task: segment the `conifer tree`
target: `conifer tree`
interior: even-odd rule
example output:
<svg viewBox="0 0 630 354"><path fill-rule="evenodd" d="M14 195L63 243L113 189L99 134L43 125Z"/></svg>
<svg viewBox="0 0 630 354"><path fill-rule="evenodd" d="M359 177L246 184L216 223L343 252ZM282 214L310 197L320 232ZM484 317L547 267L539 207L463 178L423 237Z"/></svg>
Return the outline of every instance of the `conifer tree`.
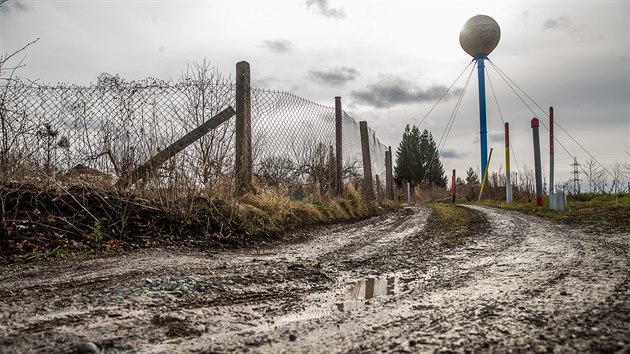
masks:
<svg viewBox="0 0 630 354"><path fill-rule="evenodd" d="M439 153L435 143L430 132L425 129L421 134L417 127L407 125L403 134L402 140L396 152L396 156L397 160L394 169L394 175L396 183L400 186L404 183L408 182L414 187L419 184L434 185L442 187L446 186L447 180L444 174L444 169L442 164L439 159Z"/></svg>
<svg viewBox="0 0 630 354"><path fill-rule="evenodd" d="M420 174L421 164L419 132L417 126L412 128L407 124L402 139L396 152L396 164L394 168L394 179L399 186L408 181L413 187L420 182Z"/></svg>
<svg viewBox="0 0 630 354"><path fill-rule="evenodd" d="M423 179L429 184L441 187L446 187L447 183L447 180L443 166L439 158L439 152L435 142L433 139L432 134L425 129L421 136L421 150L426 162L426 171Z"/></svg>

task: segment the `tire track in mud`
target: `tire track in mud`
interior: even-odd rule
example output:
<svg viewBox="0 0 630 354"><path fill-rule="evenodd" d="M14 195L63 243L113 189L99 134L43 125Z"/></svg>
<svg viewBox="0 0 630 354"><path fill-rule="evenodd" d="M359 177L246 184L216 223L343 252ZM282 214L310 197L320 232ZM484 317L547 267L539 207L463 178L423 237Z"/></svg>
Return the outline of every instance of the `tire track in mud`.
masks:
<svg viewBox="0 0 630 354"><path fill-rule="evenodd" d="M488 230L470 238L461 247L425 252L437 246L435 235L427 234L426 226L430 213L427 208L415 208L349 225L310 231L304 241L253 250L249 249L219 253L153 251L112 258L52 264L37 271L19 270L1 272L0 307L0 352L58 351L73 352L81 342L93 342L107 352L204 352L249 351L265 353L399 351L424 352L506 351L519 352L612 352L630 348L630 235L592 235L551 224L535 217L478 206L468 206L470 212L487 220ZM374 296L368 299L366 278L371 278Z"/></svg>
<svg viewBox="0 0 630 354"><path fill-rule="evenodd" d="M337 284L318 264L341 254L351 257L368 255L407 235L409 219L415 219L413 230L423 227L427 212L423 209L414 209L391 214L344 226L335 226L310 232L306 242L275 246L268 248L206 253L190 251L142 251L130 255L88 260L67 260L4 272L0 276L2 284L0 306L0 352L42 351L71 352L84 341L92 342L108 352L135 350L153 352L180 351L182 338L201 338L252 332L252 328L303 321L298 314L310 305L307 299L314 294L326 293ZM186 291L181 290L181 286L189 286Z"/></svg>
<svg viewBox="0 0 630 354"><path fill-rule="evenodd" d="M321 350L323 346L333 352L391 351L448 352L484 351L513 352L612 352L630 349L630 293L628 289L630 236L589 235L522 214L482 207L469 207L486 216L492 227L486 235L480 235L476 241L432 259L410 284L410 290L389 298L374 299L364 308L334 317L293 323L273 332L257 337L259 342L268 344L256 349L261 352L305 352ZM220 341L207 348L220 350L224 344ZM292 335L297 339L293 342L282 340ZM228 342L239 339L227 336Z"/></svg>

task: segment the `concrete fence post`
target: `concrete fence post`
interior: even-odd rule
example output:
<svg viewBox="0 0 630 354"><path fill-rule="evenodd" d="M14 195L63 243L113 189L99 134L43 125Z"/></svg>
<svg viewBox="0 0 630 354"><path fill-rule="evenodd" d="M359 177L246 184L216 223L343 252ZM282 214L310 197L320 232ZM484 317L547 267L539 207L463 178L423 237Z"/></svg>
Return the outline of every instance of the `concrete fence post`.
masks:
<svg viewBox="0 0 630 354"><path fill-rule="evenodd" d="M343 144L342 125L343 114L341 101L341 97L337 96L335 99L335 130L336 152L336 194L339 195L343 194L343 177L342 173L343 169L342 144Z"/></svg>
<svg viewBox="0 0 630 354"><path fill-rule="evenodd" d="M542 182L542 175L541 160L540 149L539 126L539 121L536 117L531 120L531 127L533 131L534 156L535 164L535 175L536 197L536 203L538 207L542 207L544 203L543 191Z"/></svg>
<svg viewBox="0 0 630 354"><path fill-rule="evenodd" d="M372 175L371 160L369 142L368 126L366 121L359 121L362 150L363 169L364 173L363 194L364 198L368 201L374 201L374 191L372 179Z"/></svg>
<svg viewBox="0 0 630 354"><path fill-rule="evenodd" d="M250 64L244 60L236 64L236 110L235 153L236 157L235 166L235 196L241 196L253 190L252 181L251 120L251 96L250 73Z"/></svg>

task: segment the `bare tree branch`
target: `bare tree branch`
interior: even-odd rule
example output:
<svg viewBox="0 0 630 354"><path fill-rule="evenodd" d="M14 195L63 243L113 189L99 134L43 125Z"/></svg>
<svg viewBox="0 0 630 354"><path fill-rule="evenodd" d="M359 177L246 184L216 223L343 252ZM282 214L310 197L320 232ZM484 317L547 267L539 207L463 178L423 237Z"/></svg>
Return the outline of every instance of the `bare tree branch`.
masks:
<svg viewBox="0 0 630 354"><path fill-rule="evenodd" d="M0 71L4 64L14 56L25 50L27 48L37 42L41 38L38 38L30 42L20 49L10 54L4 55L5 56L0 56Z"/></svg>

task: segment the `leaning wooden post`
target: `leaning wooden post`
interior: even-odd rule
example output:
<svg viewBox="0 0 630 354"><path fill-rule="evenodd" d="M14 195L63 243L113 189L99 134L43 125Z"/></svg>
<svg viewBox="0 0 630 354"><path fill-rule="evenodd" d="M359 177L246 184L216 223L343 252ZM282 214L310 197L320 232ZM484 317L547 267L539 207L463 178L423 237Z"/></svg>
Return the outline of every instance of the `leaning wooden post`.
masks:
<svg viewBox="0 0 630 354"><path fill-rule="evenodd" d="M206 134L231 118L235 113L233 108L230 106L225 109L164 149L159 152L142 165L137 168L130 174L129 179L122 178L118 180L115 186L118 188L126 188L140 180L148 177L153 173L164 163Z"/></svg>
<svg viewBox="0 0 630 354"><path fill-rule="evenodd" d="M364 175L363 192L364 198L368 201L374 201L374 191L372 179L371 158L370 153L369 142L368 127L366 121L360 121L360 130L362 150L362 155Z"/></svg>
<svg viewBox="0 0 630 354"><path fill-rule="evenodd" d="M236 157L235 166L235 192L236 196L241 196L253 190L252 185L252 163L251 140L251 103L250 80L250 65L245 61L241 61L236 64L236 122L235 153Z"/></svg>
<svg viewBox="0 0 630 354"><path fill-rule="evenodd" d="M341 97L337 96L335 99L335 116L336 152L336 191L337 195L341 195L343 192L343 179L342 172L343 168L342 145L343 140L342 131L342 124L343 114L341 102Z"/></svg>

